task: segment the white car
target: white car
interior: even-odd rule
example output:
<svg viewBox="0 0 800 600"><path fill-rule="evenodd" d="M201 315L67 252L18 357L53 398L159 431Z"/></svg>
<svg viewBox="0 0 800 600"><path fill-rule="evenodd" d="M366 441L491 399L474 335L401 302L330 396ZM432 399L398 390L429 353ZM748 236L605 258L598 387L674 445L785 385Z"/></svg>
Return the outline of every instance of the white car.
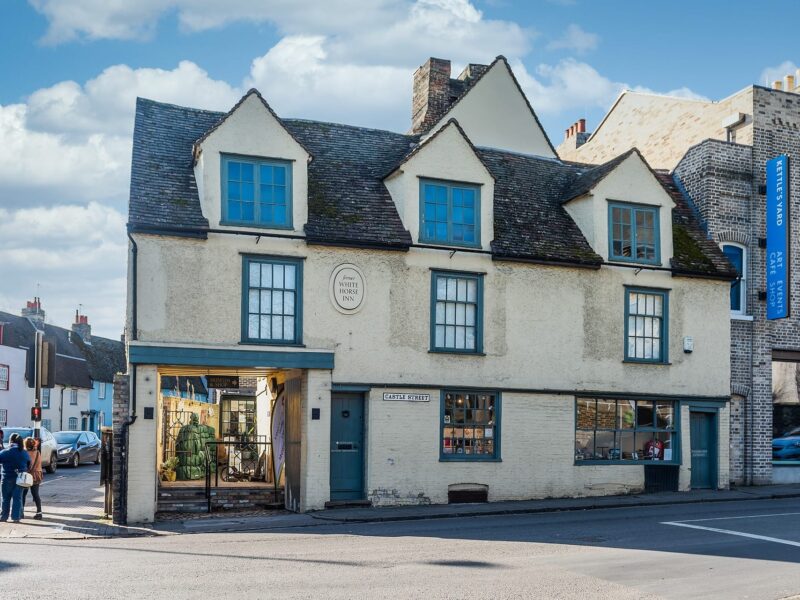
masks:
<svg viewBox="0 0 800 600"><path fill-rule="evenodd" d="M52 433L43 426L40 431L41 438L42 462L43 469L48 473L52 474L56 472L58 463L58 449L56 441ZM16 433L24 438L33 437L33 432L31 427L4 427L3 430L4 435L3 439L4 447L8 448L8 440L13 433Z"/></svg>

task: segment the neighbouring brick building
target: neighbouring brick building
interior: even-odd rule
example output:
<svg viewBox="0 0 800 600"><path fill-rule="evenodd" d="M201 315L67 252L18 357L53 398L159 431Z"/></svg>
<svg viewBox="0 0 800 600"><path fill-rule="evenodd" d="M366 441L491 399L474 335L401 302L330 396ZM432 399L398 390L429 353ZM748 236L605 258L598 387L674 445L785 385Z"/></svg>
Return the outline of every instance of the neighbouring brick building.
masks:
<svg viewBox="0 0 800 600"><path fill-rule="evenodd" d="M560 161L506 60L501 56L490 65L471 65L452 79L449 61L430 59L415 73L411 131L407 134L277 116L258 92L251 89L227 115L138 99L134 132L129 224L130 245L127 335L130 389L120 380L115 408L118 520L151 521L161 511L199 496L200 511L240 484L274 489L291 510L314 510L339 501L387 505L611 494L660 489L723 488L728 485L729 330L728 288L735 275L720 249L706 237L686 198L670 176L654 172L638 150L625 151L595 167ZM209 393L206 401L164 394L164 378L205 376ZM704 468L693 467L695 449L705 451ZM204 488L206 476L225 485ZM252 500L238 495L221 506Z"/></svg>
<svg viewBox="0 0 800 600"><path fill-rule="evenodd" d="M558 151L562 158L585 162L603 162L612 155L635 145L655 167L670 170L690 198L704 229L737 266L741 279L731 289L731 375L730 474L733 482L760 484L800 480L800 438L795 430L800 426L800 398L798 394L800 350L800 245L790 242L791 294L789 319L771 320L766 319L766 161L783 154L790 156L789 201L790 229L793 238L800 230L800 165L794 163L800 158L800 94L792 75L769 88L753 85L717 103L624 92L593 134L577 135L583 128L578 122L570 128Z"/></svg>

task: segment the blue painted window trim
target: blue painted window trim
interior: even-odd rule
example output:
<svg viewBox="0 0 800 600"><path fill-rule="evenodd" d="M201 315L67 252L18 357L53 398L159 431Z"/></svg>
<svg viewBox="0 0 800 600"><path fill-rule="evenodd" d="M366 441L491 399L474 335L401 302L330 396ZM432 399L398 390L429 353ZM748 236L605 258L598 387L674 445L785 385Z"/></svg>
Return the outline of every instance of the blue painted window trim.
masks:
<svg viewBox="0 0 800 600"><path fill-rule="evenodd" d="M483 274L440 270L431 270L430 316L430 352L478 355L483 355ZM437 286L439 278L455 278L472 280L476 282L476 304L475 349L461 349L436 346L436 320Z"/></svg>
<svg viewBox="0 0 800 600"><path fill-rule="evenodd" d="M501 439L502 405L501 391L497 390L484 390L449 388L440 390L439 448L439 462L501 462ZM447 394L469 394L474 395L489 394L494 396L493 451L494 455L454 454L444 453L444 428L456 425L452 423L445 423L445 399Z"/></svg>
<svg viewBox="0 0 800 600"><path fill-rule="evenodd" d="M221 225L232 225L271 229L284 229L289 230L293 229L293 216L292 161L230 154L222 154L220 168L221 178ZM254 216L253 220L231 219L228 215L228 181L229 162L252 164L254 168ZM286 171L285 175L286 199L286 223L277 223L273 221L261 222L260 217L261 212L260 191L260 166L283 167Z"/></svg>
<svg viewBox="0 0 800 600"><path fill-rule="evenodd" d="M730 301L730 309L732 314L739 315L743 315L747 314L747 280L746 276L747 262L747 248L741 244L729 242L721 243L721 248L726 257L737 270L738 278L731 282Z"/></svg>
<svg viewBox="0 0 800 600"><path fill-rule="evenodd" d="M659 265L661 264L660 217L660 207L655 206L615 201L608 201L608 253L610 261L624 262ZM614 208L629 210L631 215L631 257L614 254L613 221L612 217ZM652 213L654 217L654 248L655 254L653 259L644 259L636 257L638 243L637 240L636 215L640 212Z"/></svg>
<svg viewBox="0 0 800 600"><path fill-rule="evenodd" d="M481 190L480 185L427 178L420 178L419 183L419 238L420 242L436 245L453 246L476 248L481 247ZM425 237L425 185L433 185L444 186L447 190L447 241ZM453 189L466 189L474 191L475 197L474 217L475 221L475 243L453 240Z"/></svg>
<svg viewBox="0 0 800 600"><path fill-rule="evenodd" d="M189 366L214 367L236 367L247 368L262 367L312 369L334 369L334 352L272 349L226 349L199 347L169 346L145 346L131 343L128 350L129 360L132 364Z"/></svg>
<svg viewBox="0 0 800 600"><path fill-rule="evenodd" d="M595 412L595 428L592 430L584 428L578 428L578 405L581 400L606 400L629 401L634 399L627 397L614 398L605 396L586 396L580 397L576 396L574 404L574 419L575 441L577 445L577 431L593 431L596 436L597 431L615 432L622 431L645 434L650 433L672 433L672 460L659 460L605 459L575 459L574 466L589 465L644 465L667 466L679 466L682 462L681 440L682 434L681 422L682 402L662 399L655 400L645 397L635 400L644 402L669 403L673 405L673 424L672 428L640 427L635 424L631 429L597 429L597 412ZM615 415L615 424L619 416Z"/></svg>
<svg viewBox="0 0 800 600"><path fill-rule="evenodd" d="M669 346L669 292L666 290L650 288L628 286L624 286L624 362L648 364L669 364L669 358L668 354ZM633 292L650 295L658 295L662 297L662 308L660 346L660 359L649 359L633 357L629 356L628 351L629 325L629 294Z"/></svg>
<svg viewBox="0 0 800 600"><path fill-rule="evenodd" d="M303 260L285 257L260 255L243 255L241 310L241 337L242 343L251 344L276 345L302 345L303 295ZM252 338L248 336L249 314L249 294L250 290L249 279L249 266L254 263L276 265L291 265L296 268L295 277L295 298L294 317L295 321L294 336L292 340L280 339L272 339Z"/></svg>

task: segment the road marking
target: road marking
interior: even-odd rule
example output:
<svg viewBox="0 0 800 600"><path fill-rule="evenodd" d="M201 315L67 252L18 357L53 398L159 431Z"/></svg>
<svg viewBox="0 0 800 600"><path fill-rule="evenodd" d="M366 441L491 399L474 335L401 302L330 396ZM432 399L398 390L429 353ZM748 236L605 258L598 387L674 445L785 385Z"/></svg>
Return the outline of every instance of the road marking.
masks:
<svg viewBox="0 0 800 600"><path fill-rule="evenodd" d="M724 517L707 518L701 519L683 520L671 522L669 523L688 523L721 520L748 519L787 516L800 515L800 512L790 512L788 513L779 513L755 515Z"/></svg>
<svg viewBox="0 0 800 600"><path fill-rule="evenodd" d="M742 537L792 546L796 547L800 547L800 542L791 541L773 537L747 533L724 529L715 528L698 525L695 525L684 522L660 522L662 524L708 531Z"/></svg>

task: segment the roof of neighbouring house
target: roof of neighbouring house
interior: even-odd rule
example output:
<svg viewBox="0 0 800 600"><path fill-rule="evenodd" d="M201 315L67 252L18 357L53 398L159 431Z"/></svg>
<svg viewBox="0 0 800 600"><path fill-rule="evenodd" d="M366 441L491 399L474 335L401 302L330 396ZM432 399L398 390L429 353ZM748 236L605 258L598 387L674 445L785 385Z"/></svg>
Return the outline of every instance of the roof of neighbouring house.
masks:
<svg viewBox="0 0 800 600"><path fill-rule="evenodd" d="M314 156L308 167L308 221L304 228L308 242L407 250L413 242L382 179L418 146L421 137L362 127L296 119L281 119L283 126ZM493 255L498 258L594 266L603 264L561 203L571 195L590 188L625 159L629 152L600 166L564 162L560 160L479 147L474 149L495 179ZM130 230L178 234L182 228L189 235L204 235L209 223L202 213L193 174L193 144L228 114L169 105L141 98L137 100L129 217ZM700 243L706 237L685 195L668 190L677 204L672 216L687 252L675 255L673 269L679 273L728 278L736 276L715 244ZM696 260L704 254L708 262Z"/></svg>
<svg viewBox="0 0 800 600"><path fill-rule="evenodd" d="M196 394L207 395L208 391L202 377L196 376L161 376L161 390L177 390L180 392L188 392L192 391Z"/></svg>
<svg viewBox="0 0 800 600"><path fill-rule="evenodd" d="M59 385L91 389L93 381L113 382L113 377L116 372L125 371L125 351L122 342L96 336L91 336L92 345L85 344L76 332L49 324L43 324L44 339L55 343L56 353L55 384ZM33 347L36 329L31 321L27 318L0 311L0 322L4 322L3 345L27 350Z"/></svg>

